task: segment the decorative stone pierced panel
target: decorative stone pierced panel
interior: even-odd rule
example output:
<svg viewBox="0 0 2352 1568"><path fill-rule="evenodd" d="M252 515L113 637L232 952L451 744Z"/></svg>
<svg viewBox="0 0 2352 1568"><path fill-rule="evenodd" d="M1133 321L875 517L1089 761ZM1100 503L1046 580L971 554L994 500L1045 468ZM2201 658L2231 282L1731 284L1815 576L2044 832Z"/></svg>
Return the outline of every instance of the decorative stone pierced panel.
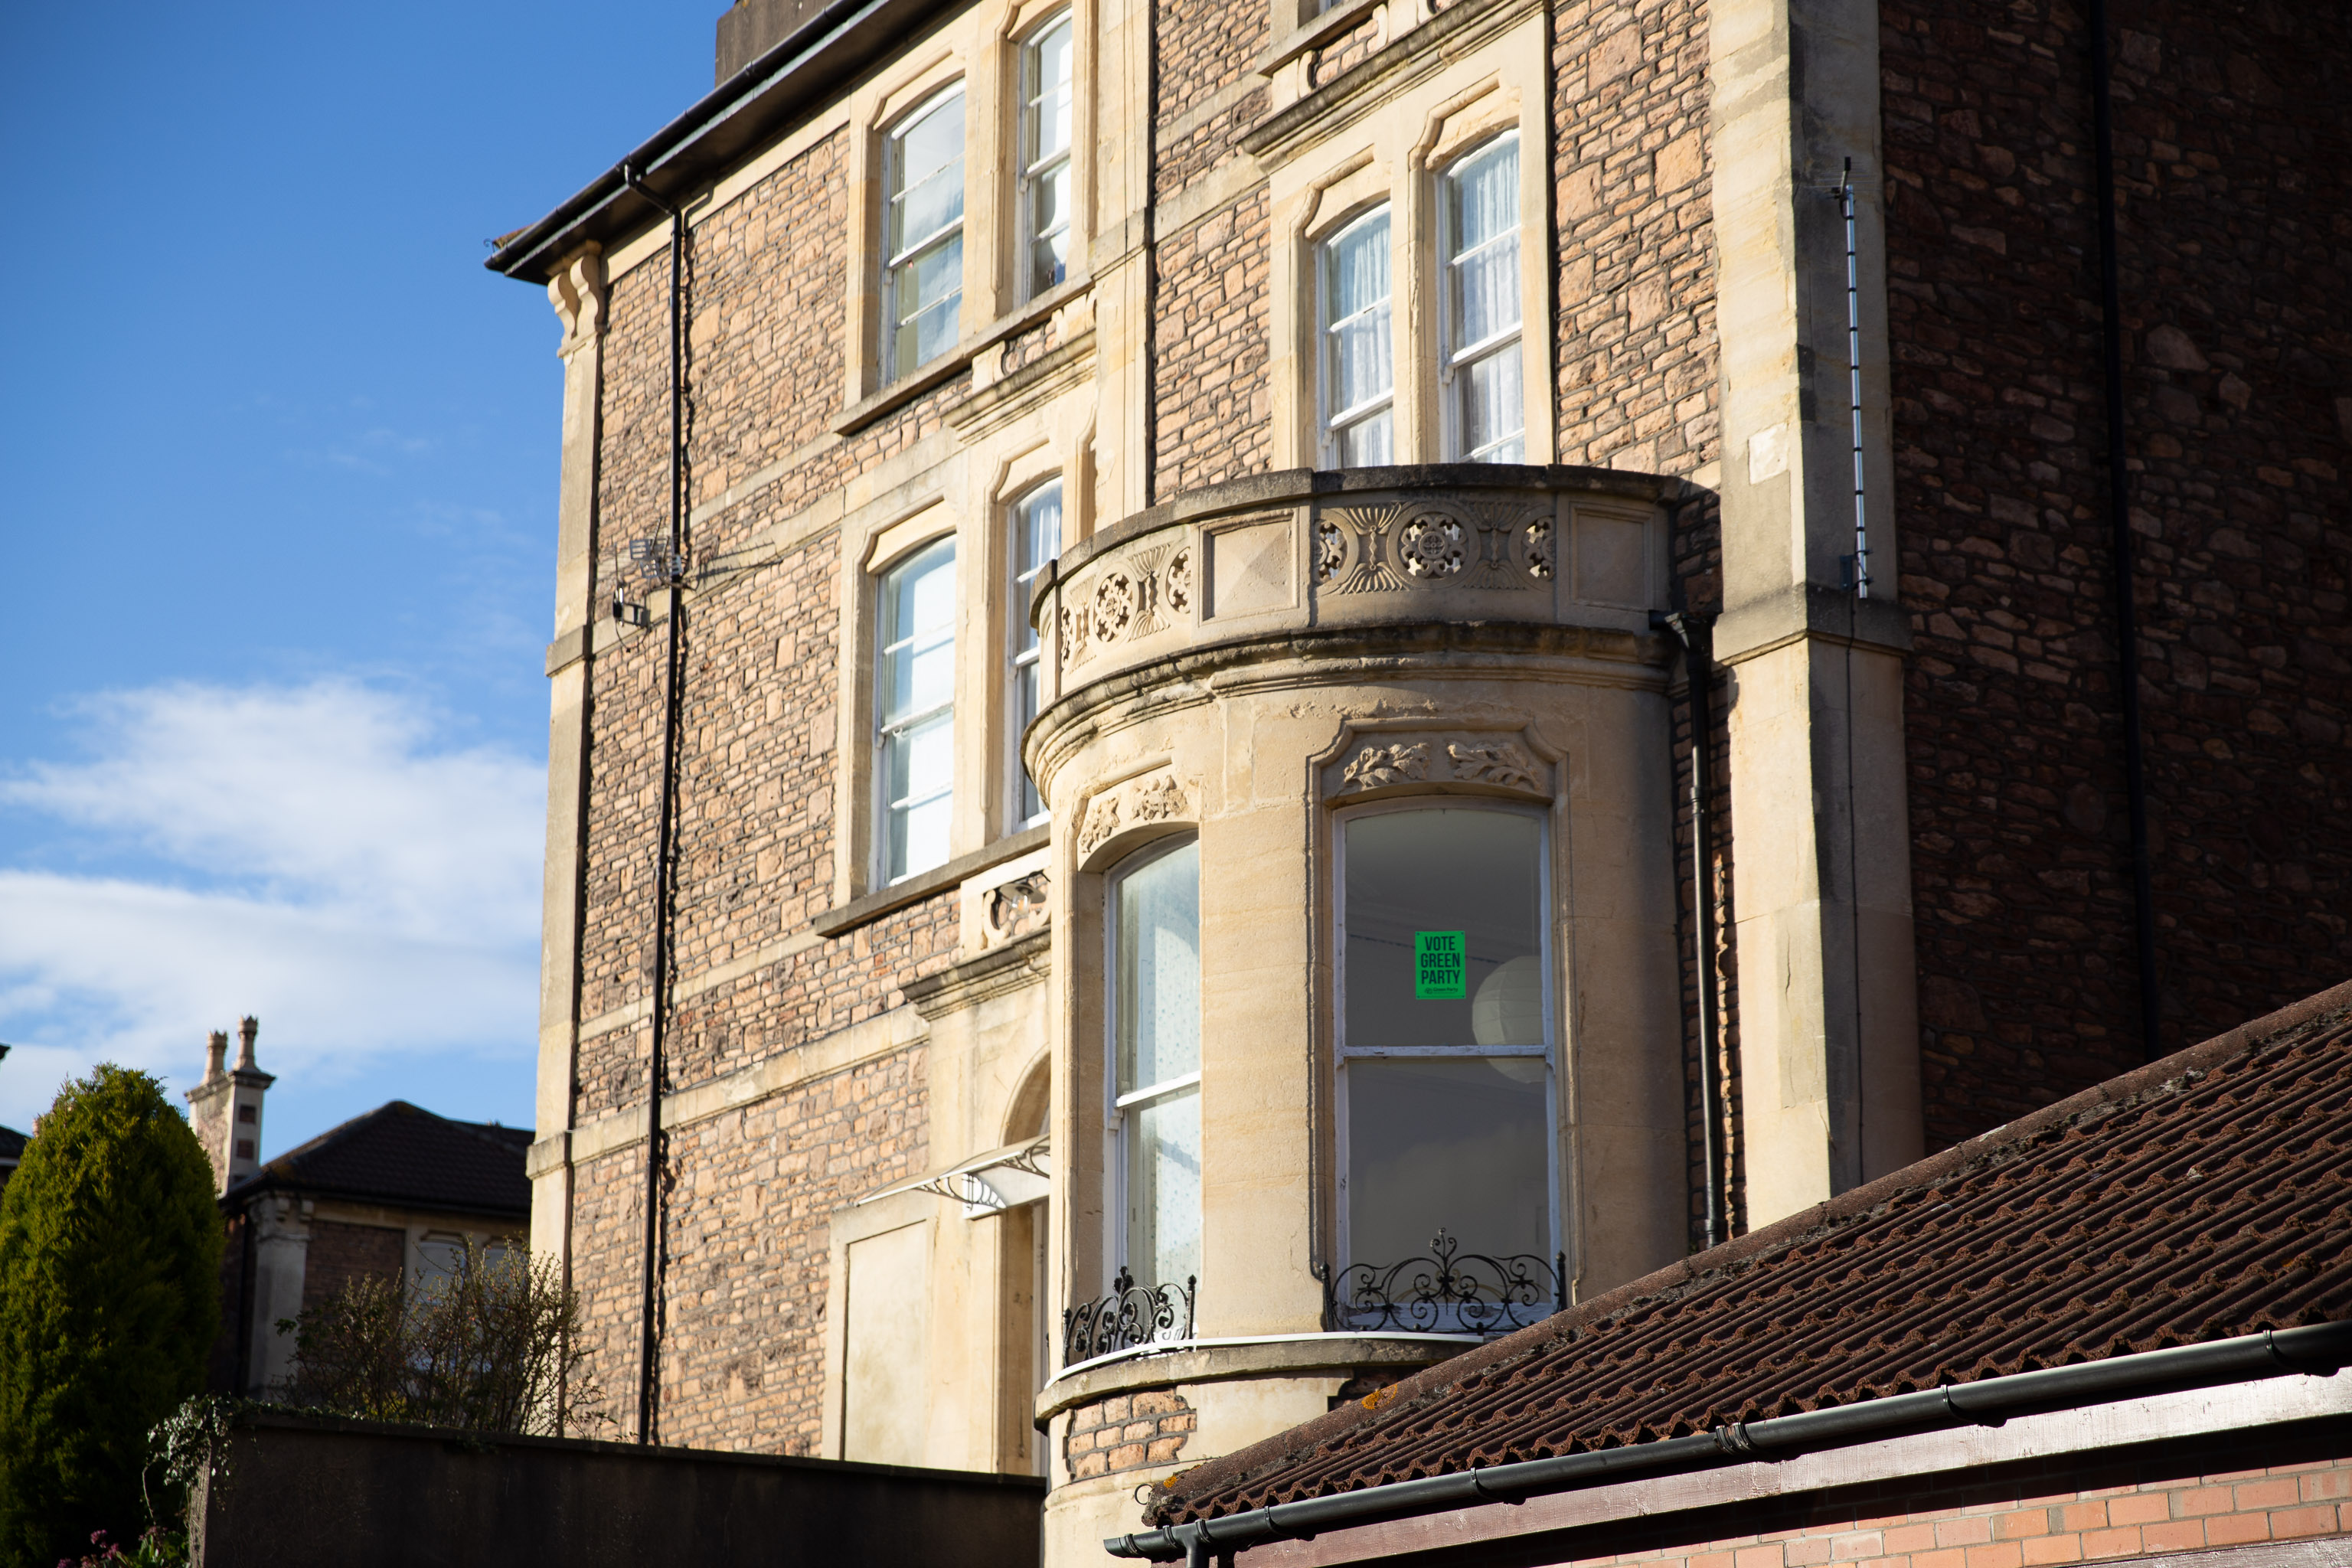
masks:
<svg viewBox="0 0 2352 1568"><path fill-rule="evenodd" d="M1453 585L1481 590L1522 590L1549 595L1550 509L1507 500L1392 502L1380 507L1344 507L1327 510L1318 526L1318 575L1332 594L1348 595L1397 592L1425 586Z"/></svg>
<svg viewBox="0 0 2352 1568"><path fill-rule="evenodd" d="M1086 805L1076 840L1077 857L1083 863L1115 837L1130 830L1169 822L1191 820L1195 814L1192 799L1169 772L1161 771L1127 781L1091 797Z"/></svg>
<svg viewBox="0 0 2352 1568"><path fill-rule="evenodd" d="M1325 797L1339 800L1410 787L1435 785L1480 786L1549 799L1553 792L1553 769L1519 732L1351 734L1325 772Z"/></svg>
<svg viewBox="0 0 2352 1568"><path fill-rule="evenodd" d="M1040 869L986 890L982 906L982 940L983 948L992 948L1045 928L1051 920L1051 878L1047 871Z"/></svg>

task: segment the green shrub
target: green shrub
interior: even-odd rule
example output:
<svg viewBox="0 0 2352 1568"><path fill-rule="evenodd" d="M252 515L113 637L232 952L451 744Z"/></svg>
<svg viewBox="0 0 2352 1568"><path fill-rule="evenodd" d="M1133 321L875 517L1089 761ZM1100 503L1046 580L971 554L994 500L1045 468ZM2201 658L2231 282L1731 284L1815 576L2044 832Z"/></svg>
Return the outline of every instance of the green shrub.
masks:
<svg viewBox="0 0 2352 1568"><path fill-rule="evenodd" d="M218 1325L222 1229L210 1164L192 1131L151 1076L102 1064L87 1079L68 1083L39 1124L0 1201L0 1563L43 1568L86 1548L97 1531L135 1540L147 1521L141 1481L149 1430L200 1389Z"/></svg>

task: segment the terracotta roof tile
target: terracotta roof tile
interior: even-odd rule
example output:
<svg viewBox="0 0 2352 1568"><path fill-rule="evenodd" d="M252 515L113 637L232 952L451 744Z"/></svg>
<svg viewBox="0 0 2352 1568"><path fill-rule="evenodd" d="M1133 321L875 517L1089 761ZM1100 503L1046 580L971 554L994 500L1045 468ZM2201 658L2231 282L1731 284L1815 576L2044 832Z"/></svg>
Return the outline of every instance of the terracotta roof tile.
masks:
<svg viewBox="0 0 2352 1568"><path fill-rule="evenodd" d="M1705 1432L1715 1426L2124 1353L2352 1317L2352 984L2065 1100L1774 1226L1692 1258L1284 1434L1171 1479L1147 1515L1163 1525L1436 1474Z"/></svg>

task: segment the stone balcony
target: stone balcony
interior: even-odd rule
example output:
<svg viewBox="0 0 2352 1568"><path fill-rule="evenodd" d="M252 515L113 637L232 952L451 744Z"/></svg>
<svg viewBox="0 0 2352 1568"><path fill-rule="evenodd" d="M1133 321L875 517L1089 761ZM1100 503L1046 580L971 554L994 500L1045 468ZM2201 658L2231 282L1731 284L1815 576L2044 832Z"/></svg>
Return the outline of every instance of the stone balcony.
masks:
<svg viewBox="0 0 2352 1568"><path fill-rule="evenodd" d="M1045 641L1045 700L1192 653L1228 646L1389 626L1505 623L1582 628L1595 651L1627 657L1665 601L1668 511L1692 491L1680 479L1589 468L1451 465L1324 472L1298 468L1191 491L1103 530L1070 549L1042 580L1030 608Z"/></svg>

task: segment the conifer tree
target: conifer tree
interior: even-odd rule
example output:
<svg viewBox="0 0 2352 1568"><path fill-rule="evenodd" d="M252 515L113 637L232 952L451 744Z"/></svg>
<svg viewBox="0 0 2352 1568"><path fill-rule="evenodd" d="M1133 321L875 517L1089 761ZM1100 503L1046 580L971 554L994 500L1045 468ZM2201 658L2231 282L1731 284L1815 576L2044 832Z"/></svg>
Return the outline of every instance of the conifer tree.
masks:
<svg viewBox="0 0 2352 1568"><path fill-rule="evenodd" d="M201 1387L218 1323L223 1226L216 1208L213 1169L193 1131L150 1075L101 1064L89 1078L68 1082L37 1127L0 1200L0 1563L47 1566L85 1545L100 1528L118 1540L137 1537L145 1522L141 1479L148 1431Z"/></svg>

